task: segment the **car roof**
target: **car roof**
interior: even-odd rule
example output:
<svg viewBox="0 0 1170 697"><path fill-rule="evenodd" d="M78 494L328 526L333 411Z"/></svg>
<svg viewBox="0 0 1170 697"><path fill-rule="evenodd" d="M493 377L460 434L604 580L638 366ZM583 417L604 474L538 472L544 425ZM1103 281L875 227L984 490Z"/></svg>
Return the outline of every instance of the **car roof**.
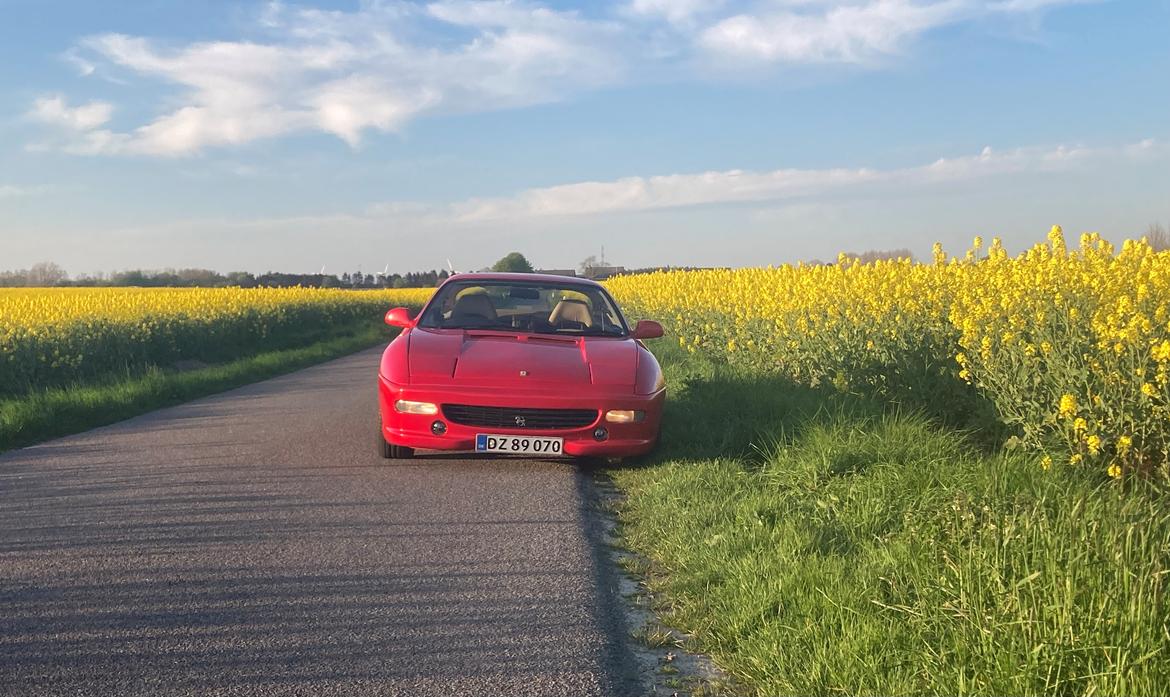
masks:
<svg viewBox="0 0 1170 697"><path fill-rule="evenodd" d="M592 286L601 287L598 283L592 280L578 277L546 274L486 272L484 273L461 273L450 276L444 284L456 281L482 282L487 281L523 282L543 284Z"/></svg>

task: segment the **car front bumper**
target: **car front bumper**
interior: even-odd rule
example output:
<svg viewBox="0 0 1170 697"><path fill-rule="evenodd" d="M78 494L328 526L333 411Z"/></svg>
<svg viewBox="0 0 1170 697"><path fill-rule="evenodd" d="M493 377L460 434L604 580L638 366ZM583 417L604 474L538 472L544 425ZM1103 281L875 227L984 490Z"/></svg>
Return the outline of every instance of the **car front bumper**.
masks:
<svg viewBox="0 0 1170 697"><path fill-rule="evenodd" d="M658 440L665 389L650 395L636 395L615 391L599 391L594 387L583 393L573 389L517 391L502 392L498 389L419 385L398 385L379 375L379 399L383 437L392 444L416 449L475 452L475 436L482 433L521 436L563 438L563 455L597 457L626 457L644 454L652 450ZM531 409L597 409L598 417L586 426L567 429L512 428L463 425L450 421L442 411L435 415L397 413L393 406L397 400L491 407L511 407ZM645 412L644 420L637 423L613 423L605 421L605 414L612 410L632 410ZM434 435L431 425L437 420L442 421L448 430L442 435ZM594 429L604 425L609 437L600 441L594 437Z"/></svg>

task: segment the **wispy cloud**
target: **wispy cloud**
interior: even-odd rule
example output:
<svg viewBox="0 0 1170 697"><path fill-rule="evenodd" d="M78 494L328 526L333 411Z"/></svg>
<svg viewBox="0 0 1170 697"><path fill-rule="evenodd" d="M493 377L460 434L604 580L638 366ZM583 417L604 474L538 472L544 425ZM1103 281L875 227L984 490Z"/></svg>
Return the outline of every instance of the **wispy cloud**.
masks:
<svg viewBox="0 0 1170 697"><path fill-rule="evenodd" d="M736 58L768 62L829 62L862 63L881 55L896 53L909 41L927 31L989 11L988 6L966 0L946 0L942 2L922 3L905 0L875 0L861 3L831 3L827 10L816 12L798 11L780 2L775 9L757 14L739 14L722 20L702 32L700 42L713 52Z"/></svg>
<svg viewBox="0 0 1170 697"><path fill-rule="evenodd" d="M707 205L811 199L866 193L883 186L903 194L941 184L1016 173L1051 173L1071 170L1090 163L1113 159L1166 158L1170 151L1165 145L1150 140L1119 147L1090 147L1020 148L1000 152L989 147L975 155L939 159L931 163L907 168L881 169L861 168L787 169L759 172L737 170L624 178L606 182L586 182L525 190L511 197L469 200L452 205L447 214L453 221L464 222L523 219L556 216L578 216Z"/></svg>
<svg viewBox="0 0 1170 697"><path fill-rule="evenodd" d="M55 95L37 99L29 113L29 117L39 122L76 131L87 131L96 129L109 121L113 112L113 106L107 102L95 101L71 108L63 96Z"/></svg>
<svg viewBox="0 0 1170 697"><path fill-rule="evenodd" d="M563 99L597 88L643 80L668 72L674 79L691 65L869 63L883 56L904 52L912 39L941 26L974 19L1037 12L1070 0L618 0L583 11L562 10L530 0L435 0L428 3L370 2L351 13L270 3L256 19L251 38L179 44L117 33L86 37L64 55L83 74L124 82L155 80L174 90L160 103L166 105L154 119L125 131L108 129L113 105L99 101L72 108L59 94L40 98L32 108L38 120L64 130L62 149L82 154L192 155L210 147L232 146L299 133L326 132L357 148L368 132L395 132L413 120L433 114L501 110Z"/></svg>
<svg viewBox="0 0 1170 697"><path fill-rule="evenodd" d="M804 208L875 196L906 197L932 192L935 187L950 185L975 187L995 178L1021 174L1052 175L1111 165L1170 161L1170 144L1149 139L1119 146L1064 145L997 150L987 146L977 154L940 158L928 163L900 168L851 167L815 169L784 168L766 171L733 170L626 177L608 181L591 181L528 189L504 197L475 197L447 203L392 201L370 204L362 211L311 217L288 217L247 221L216 220L214 224L236 228L260 228L314 225L327 228L397 224L412 228L475 226L483 224L512 223L723 205L757 205L773 214L786 207Z"/></svg>

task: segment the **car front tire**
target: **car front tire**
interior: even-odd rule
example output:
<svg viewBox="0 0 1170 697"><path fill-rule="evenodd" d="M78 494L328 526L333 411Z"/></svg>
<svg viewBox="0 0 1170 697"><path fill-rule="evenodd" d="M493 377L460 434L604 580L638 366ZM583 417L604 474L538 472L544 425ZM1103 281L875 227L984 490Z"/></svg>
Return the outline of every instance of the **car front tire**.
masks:
<svg viewBox="0 0 1170 697"><path fill-rule="evenodd" d="M383 459L407 459L412 458L414 454L414 449L407 447L390 444L380 432L378 438L380 446L380 454Z"/></svg>

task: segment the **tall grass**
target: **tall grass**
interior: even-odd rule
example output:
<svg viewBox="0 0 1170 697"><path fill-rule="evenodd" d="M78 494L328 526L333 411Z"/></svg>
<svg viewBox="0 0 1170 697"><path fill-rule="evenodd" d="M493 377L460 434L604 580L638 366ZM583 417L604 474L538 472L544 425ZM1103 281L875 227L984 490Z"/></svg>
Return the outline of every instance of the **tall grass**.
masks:
<svg viewBox="0 0 1170 697"><path fill-rule="evenodd" d="M1128 491L1104 483L1105 475L1072 468L1043 469L1033 458L978 449L965 434L941 428L920 414L891 412L886 404L796 384L669 348L659 352L673 384L660 457L651 464L614 471L615 481L628 495L620 516L625 541L653 561L652 587L658 591L664 620L687 631L753 694L1080 694L1161 694L1170 683L1170 601L1170 511L1155 484L1134 481Z"/></svg>

